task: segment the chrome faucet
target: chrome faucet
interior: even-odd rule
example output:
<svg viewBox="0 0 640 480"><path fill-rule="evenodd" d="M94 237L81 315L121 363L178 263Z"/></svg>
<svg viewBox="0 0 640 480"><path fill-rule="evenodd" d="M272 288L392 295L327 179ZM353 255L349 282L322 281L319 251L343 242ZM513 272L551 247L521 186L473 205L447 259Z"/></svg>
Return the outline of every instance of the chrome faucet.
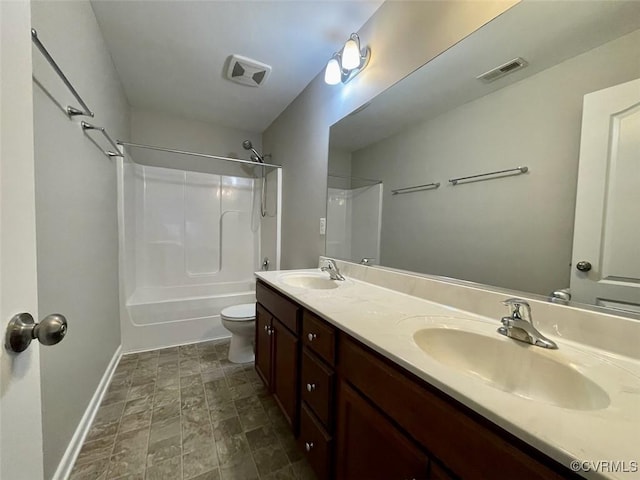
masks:
<svg viewBox="0 0 640 480"><path fill-rule="evenodd" d="M517 298L511 298L502 302L510 308L510 316L506 316L501 319L503 326L498 328L497 332L510 338L544 348L554 349L558 348L557 344L551 340L547 338L535 328L532 321L531 310L530 306L527 301Z"/></svg>
<svg viewBox="0 0 640 480"><path fill-rule="evenodd" d="M325 259L325 265L321 267L321 271L329 273L331 280L335 280L344 281L345 277L341 274L334 260L332 259Z"/></svg>

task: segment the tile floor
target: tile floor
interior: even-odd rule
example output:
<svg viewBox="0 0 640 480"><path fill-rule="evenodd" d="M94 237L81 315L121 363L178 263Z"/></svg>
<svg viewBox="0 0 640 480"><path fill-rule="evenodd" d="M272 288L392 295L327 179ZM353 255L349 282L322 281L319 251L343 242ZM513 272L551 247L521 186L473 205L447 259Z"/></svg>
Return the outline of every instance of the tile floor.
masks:
<svg viewBox="0 0 640 480"><path fill-rule="evenodd" d="M69 480L145 480L263 480L314 479L313 474L297 447L289 428L273 399L266 391L251 364L239 365L227 362L228 340L189 345L123 356L75 464Z"/></svg>

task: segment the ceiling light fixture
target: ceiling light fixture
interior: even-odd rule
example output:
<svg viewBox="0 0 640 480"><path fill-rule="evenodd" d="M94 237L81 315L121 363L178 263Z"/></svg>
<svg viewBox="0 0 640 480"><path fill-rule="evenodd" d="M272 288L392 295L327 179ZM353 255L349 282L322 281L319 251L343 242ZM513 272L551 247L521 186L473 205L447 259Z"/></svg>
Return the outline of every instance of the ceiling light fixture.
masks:
<svg viewBox="0 0 640 480"><path fill-rule="evenodd" d="M325 82L330 85L335 85L341 82L345 84L362 71L367 65L370 59L371 51L368 45L361 49L359 36L355 33L352 33L340 52L336 52L328 62L325 71Z"/></svg>

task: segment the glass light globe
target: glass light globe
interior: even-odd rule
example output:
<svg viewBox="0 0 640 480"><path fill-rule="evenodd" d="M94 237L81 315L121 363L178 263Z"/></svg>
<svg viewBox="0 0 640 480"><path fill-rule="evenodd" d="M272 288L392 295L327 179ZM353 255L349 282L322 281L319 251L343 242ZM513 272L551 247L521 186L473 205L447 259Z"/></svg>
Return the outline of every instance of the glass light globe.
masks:
<svg viewBox="0 0 640 480"><path fill-rule="evenodd" d="M324 79L327 84L331 85L335 85L341 82L341 68L336 58L331 58L327 64L325 71L325 75Z"/></svg>
<svg viewBox="0 0 640 480"><path fill-rule="evenodd" d="M361 56L359 46L357 41L353 39L349 39L345 44L342 55L342 66L344 69L351 70L356 68L360 66Z"/></svg>

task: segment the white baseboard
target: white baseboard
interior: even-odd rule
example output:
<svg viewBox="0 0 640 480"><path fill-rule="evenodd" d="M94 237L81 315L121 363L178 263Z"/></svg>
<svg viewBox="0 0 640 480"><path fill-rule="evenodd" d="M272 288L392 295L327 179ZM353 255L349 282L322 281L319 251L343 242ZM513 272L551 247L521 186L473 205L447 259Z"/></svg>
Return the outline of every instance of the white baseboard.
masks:
<svg viewBox="0 0 640 480"><path fill-rule="evenodd" d="M70 475L78 455L91 426L121 357L121 346L119 346L115 352L103 375L93 396L73 435L69 444L51 480L67 480Z"/></svg>

